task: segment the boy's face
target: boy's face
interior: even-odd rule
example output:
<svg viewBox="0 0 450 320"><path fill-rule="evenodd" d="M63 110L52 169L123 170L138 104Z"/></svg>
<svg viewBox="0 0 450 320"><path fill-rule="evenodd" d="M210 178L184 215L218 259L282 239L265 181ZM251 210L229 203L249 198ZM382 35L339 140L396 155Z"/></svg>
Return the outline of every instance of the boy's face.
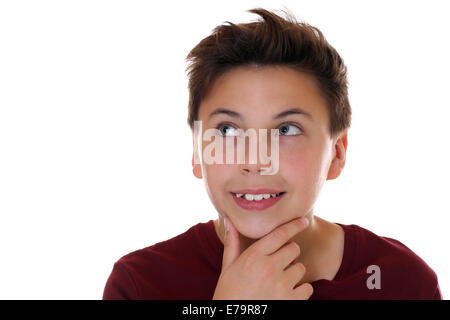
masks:
<svg viewBox="0 0 450 320"><path fill-rule="evenodd" d="M269 141L271 129L279 129L279 168L275 175L261 175L259 169L270 165L261 165L259 157L257 164L249 164L248 155L248 139L246 139L246 164L193 164L194 176L204 179L209 197L221 217L229 216L241 234L252 239L259 239L280 225L298 217L312 215L314 204L325 181L338 177L344 166L347 143L347 132L334 139L329 136L329 120L326 104L313 77L286 67L266 67L261 68L249 67L238 67L226 73L217 80L200 106L198 120L202 122L202 131L215 127L227 135L233 134L233 130L240 129L246 130L252 128L258 131L266 128ZM245 209L238 205L233 192L244 189L258 189L267 188L285 192L275 204L265 210L253 210ZM274 120L275 115L292 108L300 108L312 117L299 114L292 114ZM218 108L230 110L240 114L241 118L236 118L224 113L209 116ZM210 142L203 141L202 152ZM218 137L223 140L225 146L225 137Z"/></svg>

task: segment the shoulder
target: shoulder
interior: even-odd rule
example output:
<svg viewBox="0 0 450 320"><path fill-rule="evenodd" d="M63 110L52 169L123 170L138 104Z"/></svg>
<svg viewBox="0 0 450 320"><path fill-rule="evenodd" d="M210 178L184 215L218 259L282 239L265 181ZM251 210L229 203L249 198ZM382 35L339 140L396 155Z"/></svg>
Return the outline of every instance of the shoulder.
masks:
<svg viewBox="0 0 450 320"><path fill-rule="evenodd" d="M371 266L375 266L379 268L384 286L392 292L397 292L397 296L407 297L411 295L415 298L429 298L434 295L438 287L438 279L436 274L432 268L419 256L412 250L400 241L391 237L383 236L377 234L365 228L354 224L342 226L352 234L352 240L354 243L354 267L367 270Z"/></svg>
<svg viewBox="0 0 450 320"><path fill-rule="evenodd" d="M151 245L131 252L121 257L118 262L124 265L141 265L147 262L156 261L161 262L174 259L174 257L181 257L190 251L191 255L196 248L195 244L201 242L202 234L210 225L213 222L211 221L202 223L198 223L182 233L165 240L155 243Z"/></svg>
<svg viewBox="0 0 450 320"><path fill-rule="evenodd" d="M170 289L182 286L182 282L190 281L191 275L201 268L201 264L205 259L201 258L212 244L208 240L214 227L212 219L209 222L199 223L191 227L183 233L152 245L136 250L126 254L116 261L106 286L105 290L104 297L115 297L119 296L125 299L139 299L143 297L147 299L156 299L162 297L176 296Z"/></svg>

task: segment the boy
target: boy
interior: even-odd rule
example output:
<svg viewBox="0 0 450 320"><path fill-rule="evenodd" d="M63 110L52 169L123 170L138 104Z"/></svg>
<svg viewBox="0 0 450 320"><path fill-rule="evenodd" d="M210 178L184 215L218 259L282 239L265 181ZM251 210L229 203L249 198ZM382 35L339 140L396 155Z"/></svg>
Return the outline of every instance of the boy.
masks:
<svg viewBox="0 0 450 320"><path fill-rule="evenodd" d="M176 237L125 255L116 262L104 289L103 299L410 299L442 299L436 274L421 258L396 239L379 236L359 226L327 222L314 214L314 204L325 181L337 178L344 167L351 113L347 89L346 66L334 48L330 46L318 29L289 17L285 19L264 9L249 10L264 19L252 23L220 25L209 37L202 40L189 54L189 110L188 123L193 131L194 151L192 163L194 176L205 181L208 194L219 215L218 219L196 225ZM271 128L270 146L272 165L269 174L261 153L256 161L240 161L222 162L222 145L226 145L226 152L235 150L242 131ZM203 131L214 133L215 149L205 142ZM245 143L245 155L253 153ZM265 139L259 139L259 148L263 146Z"/></svg>

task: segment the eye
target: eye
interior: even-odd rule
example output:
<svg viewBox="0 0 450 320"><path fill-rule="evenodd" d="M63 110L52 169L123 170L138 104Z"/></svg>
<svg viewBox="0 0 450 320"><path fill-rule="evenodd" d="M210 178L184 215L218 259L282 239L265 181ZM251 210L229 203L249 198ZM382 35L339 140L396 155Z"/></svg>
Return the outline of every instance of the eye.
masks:
<svg viewBox="0 0 450 320"><path fill-rule="evenodd" d="M288 123L286 123L279 126L279 130L278 133L282 135L283 135L293 136L301 134L301 129L296 125ZM295 128L291 130L290 129L290 128ZM291 134L288 134L289 133Z"/></svg>
<svg viewBox="0 0 450 320"><path fill-rule="evenodd" d="M216 128L217 129L220 131L220 135L225 136L237 136L238 134L238 132L236 128L231 125L224 123L223 124L219 124Z"/></svg>

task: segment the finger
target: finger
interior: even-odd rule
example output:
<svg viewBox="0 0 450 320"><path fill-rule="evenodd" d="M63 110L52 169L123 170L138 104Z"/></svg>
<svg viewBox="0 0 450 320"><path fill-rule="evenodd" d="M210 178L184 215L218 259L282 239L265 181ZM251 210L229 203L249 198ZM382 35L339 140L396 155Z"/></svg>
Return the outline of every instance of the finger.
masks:
<svg viewBox="0 0 450 320"><path fill-rule="evenodd" d="M290 289L294 289L297 286L304 276L306 272L306 269L302 263L295 263L289 267L284 271L284 275L286 280L286 283L288 283Z"/></svg>
<svg viewBox="0 0 450 320"><path fill-rule="evenodd" d="M300 248L298 244L294 242L289 242L284 245L277 251L270 255L271 259L273 259L275 264L281 269L283 270L287 267L299 256L301 252Z"/></svg>
<svg viewBox="0 0 450 320"><path fill-rule="evenodd" d="M229 218L225 216L226 223L229 227L229 231L225 230L226 236L225 234L224 248L222 264L222 271L229 267L240 255L240 243L239 234L237 230Z"/></svg>
<svg viewBox="0 0 450 320"><path fill-rule="evenodd" d="M301 218L297 218L278 227L268 234L256 242L252 246L252 250L257 250L262 253L268 255L272 254L276 251L290 239L298 233L304 230L308 226L309 222L307 218L303 217Z"/></svg>
<svg viewBox="0 0 450 320"><path fill-rule="evenodd" d="M309 283L303 283L303 284L294 289L294 296L299 300L305 300L309 299L314 292L314 290L313 286Z"/></svg>

